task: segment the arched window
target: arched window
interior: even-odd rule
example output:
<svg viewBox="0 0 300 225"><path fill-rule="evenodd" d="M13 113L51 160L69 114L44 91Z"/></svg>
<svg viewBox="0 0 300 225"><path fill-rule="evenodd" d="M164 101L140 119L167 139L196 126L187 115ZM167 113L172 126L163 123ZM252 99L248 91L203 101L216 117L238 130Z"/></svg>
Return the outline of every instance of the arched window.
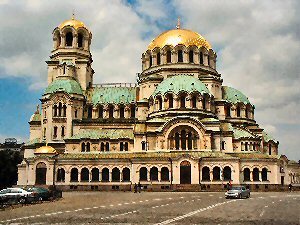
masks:
<svg viewBox="0 0 300 225"><path fill-rule="evenodd" d="M53 108L53 116L56 117L57 117L57 105L54 105Z"/></svg>
<svg viewBox="0 0 300 225"><path fill-rule="evenodd" d="M70 181L73 182L78 182L78 169L76 168L72 168L71 171Z"/></svg>
<svg viewBox="0 0 300 225"><path fill-rule="evenodd" d="M120 182L120 170L119 169L115 167L114 169L113 167L112 174L112 181L116 182Z"/></svg>
<svg viewBox="0 0 300 225"><path fill-rule="evenodd" d="M58 105L58 116L61 117L62 115L62 105L61 101Z"/></svg>
<svg viewBox="0 0 300 225"><path fill-rule="evenodd" d="M150 180L153 181L158 181L158 168L156 167L152 167L150 170Z"/></svg>
<svg viewBox="0 0 300 225"><path fill-rule="evenodd" d="M237 117L240 117L241 115L241 111L240 106L237 106L236 110L237 112Z"/></svg>
<svg viewBox="0 0 300 225"><path fill-rule="evenodd" d="M197 97L195 95L191 97L193 98L191 99L192 103L192 108L197 108Z"/></svg>
<svg viewBox="0 0 300 225"><path fill-rule="evenodd" d="M225 108L225 116L227 117L231 117L231 106L230 105L226 105Z"/></svg>
<svg viewBox="0 0 300 225"><path fill-rule="evenodd" d="M81 171L81 181L84 182L89 182L89 170L87 168L83 168Z"/></svg>
<svg viewBox="0 0 300 225"><path fill-rule="evenodd" d="M185 95L181 95L180 98L180 108L186 108L186 104L185 106L186 100L186 96Z"/></svg>
<svg viewBox="0 0 300 225"><path fill-rule="evenodd" d="M46 136L46 128L44 126L43 135L44 139Z"/></svg>
<svg viewBox="0 0 300 225"><path fill-rule="evenodd" d="M76 109L74 112L74 117L77 118L78 116L78 111Z"/></svg>
<svg viewBox="0 0 300 225"><path fill-rule="evenodd" d="M70 46L68 47L72 46L73 42L73 36L72 32L68 32L66 35L66 46Z"/></svg>
<svg viewBox="0 0 300 225"><path fill-rule="evenodd" d="M101 151L105 151L105 144L102 142L101 141L100 148Z"/></svg>
<svg viewBox="0 0 300 225"><path fill-rule="evenodd" d="M161 180L164 181L169 181L169 169L166 167L162 167L161 170Z"/></svg>
<svg viewBox="0 0 300 225"><path fill-rule="evenodd" d="M120 151L123 151L124 149L124 143L122 142L120 142Z"/></svg>
<svg viewBox="0 0 300 225"><path fill-rule="evenodd" d="M106 151L110 151L110 147L109 142L106 142Z"/></svg>
<svg viewBox="0 0 300 225"><path fill-rule="evenodd" d="M245 168L243 172L244 174L244 181L250 181L250 169L249 168Z"/></svg>
<svg viewBox="0 0 300 225"><path fill-rule="evenodd" d="M203 110L206 110L206 98L207 97L203 96L202 101L202 106Z"/></svg>
<svg viewBox="0 0 300 225"><path fill-rule="evenodd" d="M167 63L171 63L171 50L168 50L167 53Z"/></svg>
<svg viewBox="0 0 300 225"><path fill-rule="evenodd" d="M173 108L173 95L171 94L168 95L169 108Z"/></svg>
<svg viewBox="0 0 300 225"><path fill-rule="evenodd" d="M225 150L225 141L222 141L221 144L221 150Z"/></svg>
<svg viewBox="0 0 300 225"><path fill-rule="evenodd" d="M62 113L62 117L66 117L66 113L67 107L64 103Z"/></svg>
<svg viewBox="0 0 300 225"><path fill-rule="evenodd" d="M271 143L268 145L269 149L269 155L272 155L272 147Z"/></svg>
<svg viewBox="0 0 300 225"><path fill-rule="evenodd" d="M161 56L159 52L157 54L157 65L160 65L161 63Z"/></svg>
<svg viewBox="0 0 300 225"><path fill-rule="evenodd" d="M92 181L95 182L99 181L99 169L97 168L93 168L91 171L92 177Z"/></svg>
<svg viewBox="0 0 300 225"><path fill-rule="evenodd" d="M141 142L142 146L142 150L146 150L146 142L144 141Z"/></svg>
<svg viewBox="0 0 300 225"><path fill-rule="evenodd" d="M189 53L189 61L190 63L194 63L194 54L193 50L190 50Z"/></svg>
<svg viewBox="0 0 300 225"><path fill-rule="evenodd" d="M65 135L65 127L63 125L61 128L61 137L64 137Z"/></svg>
<svg viewBox="0 0 300 225"><path fill-rule="evenodd" d="M104 182L108 182L109 180L109 169L107 168L103 168L102 171L102 181Z"/></svg>
<svg viewBox="0 0 300 225"><path fill-rule="evenodd" d="M253 171L253 181L259 181L259 169L258 168L254 168Z"/></svg>
<svg viewBox="0 0 300 225"><path fill-rule="evenodd" d="M147 168L145 167L141 167L139 172L140 178L139 176L140 180L141 181L147 181Z"/></svg>
<svg viewBox="0 0 300 225"><path fill-rule="evenodd" d="M57 182L65 182L65 170L63 168L59 168L57 171Z"/></svg>
<svg viewBox="0 0 300 225"><path fill-rule="evenodd" d="M78 47L81 48L83 47L83 34L79 33L78 36Z"/></svg>
<svg viewBox="0 0 300 225"><path fill-rule="evenodd" d="M122 104L119 109L119 114L120 118L124 118L125 116L124 117L125 112L125 108Z"/></svg>
<svg viewBox="0 0 300 225"><path fill-rule="evenodd" d="M225 166L223 170L223 174L224 180L231 180L231 168L229 166Z"/></svg>
<svg viewBox="0 0 300 225"><path fill-rule="evenodd" d="M57 137L57 133L58 129L57 126L54 126L53 137L56 138Z"/></svg>
<svg viewBox="0 0 300 225"><path fill-rule="evenodd" d="M123 174L122 181L130 181L130 169L128 168L124 168L122 171L122 176Z"/></svg>
<svg viewBox="0 0 300 225"><path fill-rule="evenodd" d="M149 67L153 66L152 65L152 55L150 55L149 58Z"/></svg>
<svg viewBox="0 0 300 225"><path fill-rule="evenodd" d="M92 118L92 106L88 106L88 113L87 117L90 118Z"/></svg>
<svg viewBox="0 0 300 225"><path fill-rule="evenodd" d="M161 96L159 96L157 97L158 105L159 110L163 110L162 109L163 102Z"/></svg>
<svg viewBox="0 0 300 225"><path fill-rule="evenodd" d="M213 168L213 180L220 180L220 168L216 166L216 167Z"/></svg>
<svg viewBox="0 0 300 225"><path fill-rule="evenodd" d="M200 64L203 65L203 52L200 52Z"/></svg>
<svg viewBox="0 0 300 225"><path fill-rule="evenodd" d="M205 181L210 181L210 171L209 167L206 166L202 168L202 180Z"/></svg>
<svg viewBox="0 0 300 225"><path fill-rule="evenodd" d="M130 110L131 114L131 118L135 118L135 109L136 111L135 105L131 105Z"/></svg>
<svg viewBox="0 0 300 225"><path fill-rule="evenodd" d="M268 175L267 172L268 174L268 169L267 168L263 168L261 172L262 177L262 181L268 181Z"/></svg>
<svg viewBox="0 0 300 225"><path fill-rule="evenodd" d="M109 105L109 118L114 118L114 106L113 105Z"/></svg>
<svg viewBox="0 0 300 225"><path fill-rule="evenodd" d="M248 109L249 111L248 106L245 111L245 117L248 118L249 118L249 113Z"/></svg>
<svg viewBox="0 0 300 225"><path fill-rule="evenodd" d="M183 51L182 50L178 50L178 54L177 52L178 56L178 62L183 62Z"/></svg>
<svg viewBox="0 0 300 225"><path fill-rule="evenodd" d="M101 104L98 109L98 118L103 118L103 107Z"/></svg>
<svg viewBox="0 0 300 225"><path fill-rule="evenodd" d="M248 151L248 142L245 142L245 151Z"/></svg>
<svg viewBox="0 0 300 225"><path fill-rule="evenodd" d="M85 152L86 148L85 150L85 146L86 146L84 142L81 144L81 152Z"/></svg>
<svg viewBox="0 0 300 225"><path fill-rule="evenodd" d="M178 150L179 150L180 146L180 136L178 132L176 132L175 135L175 149Z"/></svg>
<svg viewBox="0 0 300 225"><path fill-rule="evenodd" d="M208 62L208 66L210 66L210 56L209 55L207 56Z"/></svg>
<svg viewBox="0 0 300 225"><path fill-rule="evenodd" d="M86 145L86 152L90 152L90 144L89 141Z"/></svg>
<svg viewBox="0 0 300 225"><path fill-rule="evenodd" d="M183 130L181 132L181 149L184 150L186 149L186 132L187 131Z"/></svg>
<svg viewBox="0 0 300 225"><path fill-rule="evenodd" d="M125 142L124 147L125 151L128 151L128 142Z"/></svg>
<svg viewBox="0 0 300 225"><path fill-rule="evenodd" d="M193 148L192 143L192 133L190 132L188 132L187 140L188 142L188 149L191 150Z"/></svg>

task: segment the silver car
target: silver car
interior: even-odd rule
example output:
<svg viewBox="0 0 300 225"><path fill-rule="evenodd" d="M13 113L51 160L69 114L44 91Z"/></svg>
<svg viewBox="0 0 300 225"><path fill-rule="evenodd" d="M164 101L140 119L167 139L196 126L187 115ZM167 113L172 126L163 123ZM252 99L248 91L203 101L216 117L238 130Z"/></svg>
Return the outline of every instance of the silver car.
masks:
<svg viewBox="0 0 300 225"><path fill-rule="evenodd" d="M250 190L245 188L244 186L235 186L233 187L225 193L225 197L228 198L250 198Z"/></svg>
<svg viewBox="0 0 300 225"><path fill-rule="evenodd" d="M27 191L21 188L8 188L0 191L0 197L2 200L3 201L10 201L17 202L22 204L31 202L35 201L37 194L37 193L29 191Z"/></svg>

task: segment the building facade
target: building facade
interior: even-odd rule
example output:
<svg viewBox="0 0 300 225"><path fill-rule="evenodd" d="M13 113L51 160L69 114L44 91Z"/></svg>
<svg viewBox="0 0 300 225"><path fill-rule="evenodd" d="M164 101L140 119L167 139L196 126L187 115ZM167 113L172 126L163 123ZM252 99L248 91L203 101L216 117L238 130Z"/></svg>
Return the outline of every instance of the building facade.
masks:
<svg viewBox="0 0 300 225"><path fill-rule="evenodd" d="M136 183L140 182L144 187L158 190L179 189L220 189L230 181L234 184L242 184L261 189L273 189L291 182L299 183L299 171L294 171L300 166L294 163L288 171L289 161L285 156L278 155L278 142L269 135L255 122L255 107L243 93L231 87L222 85L223 79L216 69L217 56L209 42L199 34L193 31L181 28L179 23L176 29L166 31L154 39L142 55L142 72L138 74L138 81L134 84L94 84L93 80L92 57L90 49L93 34L82 22L73 18L64 22L53 30L53 48L48 62L48 85L41 99L41 105L30 119L30 139L25 147L24 160L19 166L19 174L18 185L54 185L62 189L93 190L109 190L113 189L128 190Z"/></svg>

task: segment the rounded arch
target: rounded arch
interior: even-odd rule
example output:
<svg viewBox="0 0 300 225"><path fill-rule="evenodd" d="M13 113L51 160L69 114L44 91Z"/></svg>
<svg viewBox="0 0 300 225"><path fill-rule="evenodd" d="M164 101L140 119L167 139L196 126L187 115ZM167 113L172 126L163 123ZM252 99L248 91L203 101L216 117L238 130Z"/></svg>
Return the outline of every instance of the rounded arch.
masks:
<svg viewBox="0 0 300 225"><path fill-rule="evenodd" d="M158 168L154 166L150 169L150 180L153 181L158 181Z"/></svg>
<svg viewBox="0 0 300 225"><path fill-rule="evenodd" d="M139 180L142 181L147 181L148 180L147 175L148 177L148 172L146 167L141 167L139 170Z"/></svg>
<svg viewBox="0 0 300 225"><path fill-rule="evenodd" d="M36 179L35 183L41 185L42 185L46 184L47 176L47 166L45 162L38 162L36 165L36 172L35 170L36 175Z"/></svg>
<svg viewBox="0 0 300 225"><path fill-rule="evenodd" d="M126 167L124 169L123 167L122 174L122 181L128 181L126 182L130 181L130 169Z"/></svg>
<svg viewBox="0 0 300 225"><path fill-rule="evenodd" d="M264 167L261 172L262 181L268 181L268 169L265 167Z"/></svg>
<svg viewBox="0 0 300 225"><path fill-rule="evenodd" d="M214 181L218 181L221 180L221 170L219 166L215 166L213 169L213 179Z"/></svg>
<svg viewBox="0 0 300 225"><path fill-rule="evenodd" d="M202 169L202 180L205 181L210 181L210 168L208 166L204 166Z"/></svg>
<svg viewBox="0 0 300 225"><path fill-rule="evenodd" d="M85 167L81 169L81 173L80 174L81 178L80 181L83 182L89 182L89 169Z"/></svg>
<svg viewBox="0 0 300 225"><path fill-rule="evenodd" d="M181 160L180 167L180 184L191 184L191 163L189 161L185 160L183 160L182 162Z"/></svg>
<svg viewBox="0 0 300 225"><path fill-rule="evenodd" d="M63 168L58 168L56 174L56 181L59 182L65 182L65 169Z"/></svg>
<svg viewBox="0 0 300 225"><path fill-rule="evenodd" d="M161 180L164 181L169 181L170 180L169 177L169 169L166 167L162 167L161 170Z"/></svg>
<svg viewBox="0 0 300 225"><path fill-rule="evenodd" d="M252 174L253 178L253 181L259 181L259 170L256 166L253 170Z"/></svg>
<svg viewBox="0 0 300 225"><path fill-rule="evenodd" d="M112 181L115 182L120 182L120 172L119 168L115 167L112 169Z"/></svg>
<svg viewBox="0 0 300 225"><path fill-rule="evenodd" d="M103 168L101 174L102 172L102 182L108 182L109 180L109 169L106 167Z"/></svg>
<svg viewBox="0 0 300 225"><path fill-rule="evenodd" d="M99 175L100 175L99 170L98 168L94 167L91 171L91 181L93 182L97 182L101 179L98 178L100 178Z"/></svg>
<svg viewBox="0 0 300 225"><path fill-rule="evenodd" d="M70 182L78 182L78 169L77 168L73 168L71 169Z"/></svg>
<svg viewBox="0 0 300 225"><path fill-rule="evenodd" d="M230 167L229 166L225 166L223 170L223 176L224 180L228 181L231 180L231 175L232 171Z"/></svg>
<svg viewBox="0 0 300 225"><path fill-rule="evenodd" d="M250 181L250 169L247 167L246 166L243 170L244 181Z"/></svg>

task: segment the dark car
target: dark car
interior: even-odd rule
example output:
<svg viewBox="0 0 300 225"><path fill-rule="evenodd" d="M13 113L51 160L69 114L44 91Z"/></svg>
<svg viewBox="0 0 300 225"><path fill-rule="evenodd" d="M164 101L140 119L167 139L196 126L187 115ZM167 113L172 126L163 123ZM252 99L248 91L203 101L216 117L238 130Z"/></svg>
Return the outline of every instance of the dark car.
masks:
<svg viewBox="0 0 300 225"><path fill-rule="evenodd" d="M51 191L49 189L41 187L29 187L25 189L30 192L35 192L36 194L36 200L41 201L45 200L49 200L52 195Z"/></svg>
<svg viewBox="0 0 300 225"><path fill-rule="evenodd" d="M228 198L249 198L250 196L250 190L245 188L244 186L235 186L233 187L225 193L225 197Z"/></svg>
<svg viewBox="0 0 300 225"><path fill-rule="evenodd" d="M21 203L21 204L28 203L35 201L37 193L32 191L28 191L22 188L8 188L0 191L0 198L4 200L2 201L9 201Z"/></svg>

